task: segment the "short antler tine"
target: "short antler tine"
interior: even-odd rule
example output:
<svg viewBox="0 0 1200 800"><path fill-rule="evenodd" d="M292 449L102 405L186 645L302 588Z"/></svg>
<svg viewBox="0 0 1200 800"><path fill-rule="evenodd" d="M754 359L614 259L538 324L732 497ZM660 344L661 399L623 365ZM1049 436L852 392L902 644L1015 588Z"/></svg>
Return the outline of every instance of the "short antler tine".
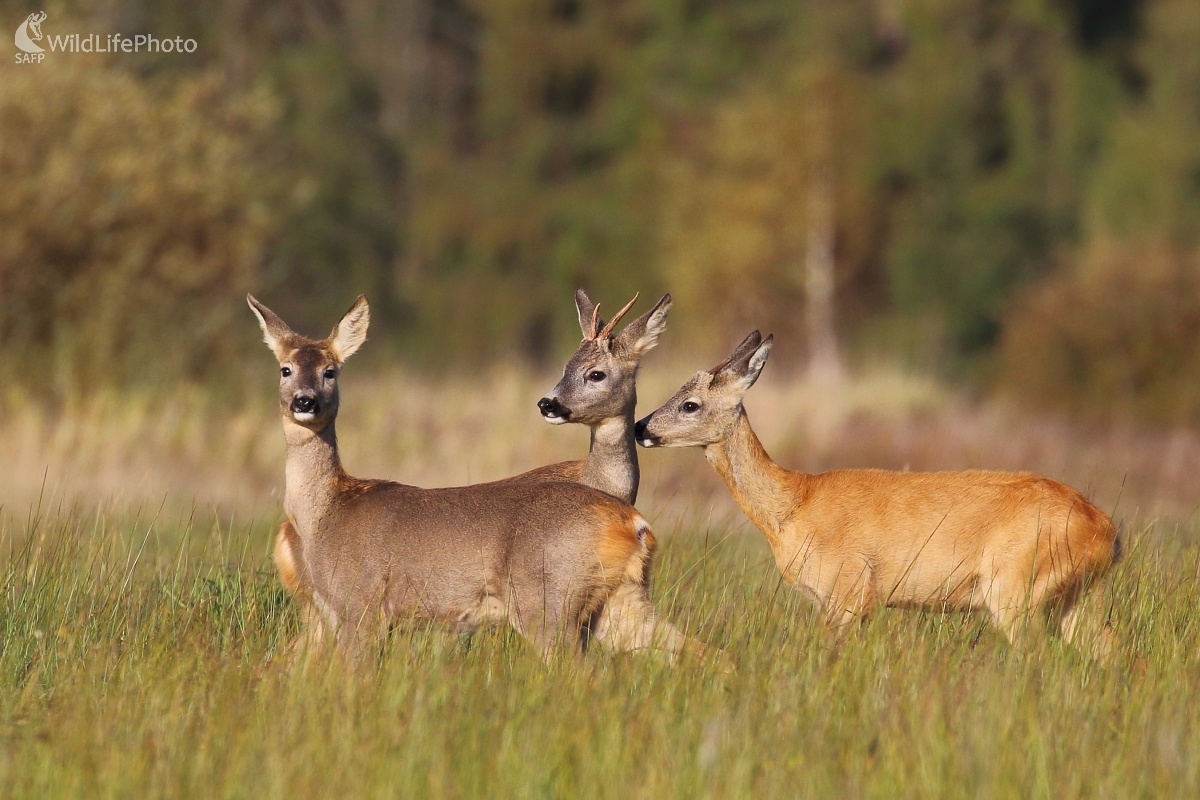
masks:
<svg viewBox="0 0 1200 800"><path fill-rule="evenodd" d="M625 314L629 311L636 302L641 292L639 292L620 310L613 317L599 334L597 338L603 339L611 336L614 328Z"/></svg>

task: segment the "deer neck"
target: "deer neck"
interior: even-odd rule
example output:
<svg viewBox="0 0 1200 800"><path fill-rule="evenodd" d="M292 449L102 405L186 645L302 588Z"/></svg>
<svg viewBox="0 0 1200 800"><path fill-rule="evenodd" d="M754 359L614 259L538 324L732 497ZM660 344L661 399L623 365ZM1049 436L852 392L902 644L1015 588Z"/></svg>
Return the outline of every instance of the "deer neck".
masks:
<svg viewBox="0 0 1200 800"><path fill-rule="evenodd" d="M639 482L639 468L633 429L634 423L632 407L624 416L607 419L590 427L590 449L583 466L582 483L632 504L636 499Z"/></svg>
<svg viewBox="0 0 1200 800"><path fill-rule="evenodd" d="M746 413L742 409L731 433L723 440L704 448L705 456L723 479L733 499L750 520L764 533L773 546L778 542L780 526L787 509L791 507L787 490L788 477L792 475L774 462L766 452L752 429Z"/></svg>
<svg viewBox="0 0 1200 800"><path fill-rule="evenodd" d="M315 532L320 521L333 502L340 480L344 475L338 453L335 427L333 422L321 431L313 431L285 418L284 430L287 447L285 474L285 509L303 541L310 539Z"/></svg>

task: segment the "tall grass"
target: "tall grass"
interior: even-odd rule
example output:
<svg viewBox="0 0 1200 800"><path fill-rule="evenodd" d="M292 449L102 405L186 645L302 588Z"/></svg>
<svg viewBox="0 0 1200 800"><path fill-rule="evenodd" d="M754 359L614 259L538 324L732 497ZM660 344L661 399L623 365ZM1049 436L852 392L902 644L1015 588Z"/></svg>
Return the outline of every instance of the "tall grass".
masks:
<svg viewBox="0 0 1200 800"><path fill-rule="evenodd" d="M706 669L669 668L651 658L590 653L582 662L544 666L518 637L493 630L463 641L434 630L396 630L376 665L349 675L338 662L313 661L306 670L285 670L276 655L297 629L296 612L266 565L272 520L234 523L136 510L57 508L3 521L0 597L0 785L13 797L245 796L630 797L911 797L1194 796L1200 791L1200 727L1192 700L1199 685L1200 552L1195 528L1137 537L1112 579L1113 615L1127 652L1114 667L1098 667L1051 637L1036 637L1028 652L1013 651L981 616L886 612L876 616L835 653L805 602L781 584L765 547L752 531L663 530L654 594L663 612L692 633L729 651L739 670L727 678Z"/></svg>
<svg viewBox="0 0 1200 800"><path fill-rule="evenodd" d="M500 629L461 639L428 629L394 631L375 665L350 675L336 660L287 671L277 656L298 631L297 608L277 584L268 556L280 502L283 450L270 382L240 405L184 394L153 398L99 395L77 408L48 410L10 400L0 423L8 447L0 471L6 489L0 509L0 784L10 796L462 797L1195 796L1200 792L1200 731L1191 701L1200 678L1200 521L1188 518L1183 476L1200 452L1186 436L1105 432L1098 435L998 408L972 406L929 382L879 373L830 393L776 376L757 385L747 403L767 445L782 463L807 469L872 464L902 468L993 466L1036 468L1089 489L1109 511L1120 505L1129 556L1113 571L1110 597L1124 652L1114 667L1093 665L1052 637L1035 637L1028 652L1015 651L979 616L889 611L876 615L836 653L807 604L781 582L762 537L739 516L699 453L646 453L641 502L661 543L653 593L660 610L689 633L727 650L738 669L734 676L594 652L580 662L544 666L520 639ZM531 403L554 379L506 371L433 383L397 372L362 378L347 370L339 431L347 466L353 474L434 485L489 479L583 452L586 432L541 424ZM685 376L669 368L646 372L641 387L647 410ZM1154 505L1185 510L1172 525L1133 512Z"/></svg>

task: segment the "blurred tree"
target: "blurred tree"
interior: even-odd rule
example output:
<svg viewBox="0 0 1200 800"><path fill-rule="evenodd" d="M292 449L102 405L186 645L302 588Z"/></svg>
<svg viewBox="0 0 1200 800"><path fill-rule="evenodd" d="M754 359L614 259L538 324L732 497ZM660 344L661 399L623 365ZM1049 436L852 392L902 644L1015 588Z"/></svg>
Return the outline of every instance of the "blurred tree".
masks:
<svg viewBox="0 0 1200 800"><path fill-rule="evenodd" d="M1001 388L1025 401L1088 416L1132 415L1159 423L1200 424L1200 340L1200 253L1183 253L1167 245L1131 247L1111 244L1094 246L1082 257L1086 267L1077 271L1065 271L1037 285L1018 304L1006 328L1001 361Z"/></svg>
<svg viewBox="0 0 1200 800"><path fill-rule="evenodd" d="M712 353L754 325L808 342L812 365L849 351L889 352L912 342L925 359L964 375L983 365L1026 312L1090 270L1118 276L1142 248L1186 271L1200 238L1198 11L1186 0L739 0L223 0L201 5L162 0L63 1L53 12L49 30L73 17L82 29L192 36L202 44L196 54L59 60L78 80L51 69L19 75L2 85L5 177L18 187L5 202L0 334L55 364L55 383L137 379L153 373L203 373L202 345L173 341L130 318L145 285L181 298L200 316L228 298L220 281L204 279L219 260L230 284L253 285L299 326L315 330L361 290L372 295L376 341L401 345L404 358L475 365L503 356L547 362L576 335L569 297L578 284L615 306L636 291L674 291L681 311L671 325L681 341ZM115 109L126 97L148 122L134 133L116 133ZM189 291L146 280L167 258L170 273L195 272ZM156 365L149 369L96 369L90 353ZM92 165L135 157L134 182ZM117 203L138 180L153 189L150 203ZM117 221L98 224L76 204L85 199ZM224 336L212 321L192 324L213 342ZM185 166L196 180L150 179ZM1127 283L1141 292L1173 284L1166 280ZM81 131L50 118L79 115Z"/></svg>
<svg viewBox="0 0 1200 800"><path fill-rule="evenodd" d="M0 196L0 348L25 385L67 397L99 385L172 381L226 373L236 354L228 328L234 318L241 322L240 294L257 282L266 243L276 229L278 200L268 167L268 133L278 120L279 106L265 90L229 96L217 76L200 72L160 92L97 59L80 56L48 60L36 70L13 70L0 87L0 183L6 188Z"/></svg>
<svg viewBox="0 0 1200 800"><path fill-rule="evenodd" d="M1000 380L1026 399L1076 410L1113 409L1164 422L1193 424L1200 421L1200 392L1196 388L1200 365L1200 96L1195 89L1200 83L1200 6L1179 0L1159 0L1145 8L1144 31L1134 63L1140 77L1130 101L1117 110L1090 172L1081 209L1082 245L1068 255L1060 274L1033 289L1016 307L1006 329Z"/></svg>
<svg viewBox="0 0 1200 800"><path fill-rule="evenodd" d="M1125 104L1111 120L1108 143L1090 172L1081 222L1088 239L1167 243L1186 252L1200 247L1200 90L1200 5L1184 0L1160 0L1148 6L1144 36L1138 47L1139 91L1132 102Z"/></svg>
<svg viewBox="0 0 1200 800"><path fill-rule="evenodd" d="M927 0L913 3L909 17L910 45L904 58L881 79L886 117L877 130L882 156L879 170L891 192L887 264L892 295L898 314L933 327L933 345L950 358L986 353L997 337L1006 299L1015 288L1045 272L1055 240L1071 234L1075 198L1068 166L1069 130L1062 120L1070 101L1063 84L1071 62L1065 20L1041 3L1007 3L980 0L964 3Z"/></svg>
<svg viewBox="0 0 1200 800"><path fill-rule="evenodd" d="M491 355L479 342L506 343L537 362L549 358L556 334L570 333L572 289L581 284L611 303L638 289L652 289L637 268L645 259L643 244L652 213L637 185L645 171L638 143L648 132L639 81L638 27L646 22L637 9L598 3L510 1L475 5L477 77L472 106L465 116L466 135L446 135L447 121L434 121L414 147L414 201L403 286L424 325L439 329L439 345L466 354Z"/></svg>
<svg viewBox="0 0 1200 800"><path fill-rule="evenodd" d="M833 314L838 282L844 286L865 260L873 210L865 199L864 107L869 103L863 74L868 46L854 28L862 8L856 4L812 3L802 12L781 20L751 79L725 93L720 103L679 125L660 158L664 187L662 238L663 267L684 304L710 310L692 328L691 339L712 340L707 349L719 348L749 325L808 338L810 369L831 379L840 371ZM835 281L834 260L842 276Z"/></svg>

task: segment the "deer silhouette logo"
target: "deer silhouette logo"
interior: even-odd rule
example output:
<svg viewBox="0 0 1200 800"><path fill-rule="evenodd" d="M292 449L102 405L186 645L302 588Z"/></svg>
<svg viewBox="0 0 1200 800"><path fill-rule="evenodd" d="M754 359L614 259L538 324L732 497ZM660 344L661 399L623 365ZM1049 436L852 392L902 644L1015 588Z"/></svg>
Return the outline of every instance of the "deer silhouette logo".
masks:
<svg viewBox="0 0 1200 800"><path fill-rule="evenodd" d="M27 18L18 28L15 35L15 46L27 53L44 53L43 48L35 43L43 39L43 35L40 29L41 24L46 20L47 16L46 12L41 11L30 14Z"/></svg>

